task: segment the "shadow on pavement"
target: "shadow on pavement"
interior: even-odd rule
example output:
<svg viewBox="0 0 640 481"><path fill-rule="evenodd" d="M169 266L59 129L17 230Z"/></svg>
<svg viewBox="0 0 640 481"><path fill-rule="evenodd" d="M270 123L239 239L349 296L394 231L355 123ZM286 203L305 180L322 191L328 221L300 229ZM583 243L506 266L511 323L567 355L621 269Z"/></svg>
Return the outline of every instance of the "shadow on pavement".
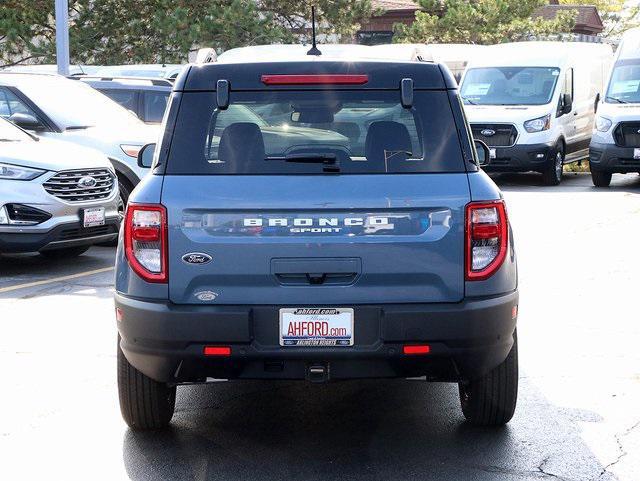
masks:
<svg viewBox="0 0 640 481"><path fill-rule="evenodd" d="M185 387L179 390L178 409L169 432L141 433L128 430L124 436L123 455L127 472L132 480L276 480L284 479L331 480L371 479L382 480L528 480L549 479L582 480L598 478L604 469L581 439L576 419L598 422L600 418L592 413L569 413L550 404L525 382L521 391L522 401L511 424L501 428L477 428L465 424L460 414L456 385L396 380L392 381L358 381L329 384L247 382Z"/></svg>

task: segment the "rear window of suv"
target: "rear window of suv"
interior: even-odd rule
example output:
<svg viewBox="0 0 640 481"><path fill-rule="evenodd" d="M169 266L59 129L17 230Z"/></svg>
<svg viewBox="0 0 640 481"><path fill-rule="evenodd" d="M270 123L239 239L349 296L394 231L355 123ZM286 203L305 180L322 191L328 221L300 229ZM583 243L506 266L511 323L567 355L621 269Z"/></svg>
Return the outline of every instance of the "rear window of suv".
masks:
<svg viewBox="0 0 640 481"><path fill-rule="evenodd" d="M451 172L464 171L464 162L447 91L415 91L412 109L402 108L399 91L365 90L317 90L297 91L272 91L232 92L229 107L223 111L217 108L215 92L183 92L166 169L167 174L214 175L244 174L249 175L272 174L321 174L329 172L341 174Z"/></svg>

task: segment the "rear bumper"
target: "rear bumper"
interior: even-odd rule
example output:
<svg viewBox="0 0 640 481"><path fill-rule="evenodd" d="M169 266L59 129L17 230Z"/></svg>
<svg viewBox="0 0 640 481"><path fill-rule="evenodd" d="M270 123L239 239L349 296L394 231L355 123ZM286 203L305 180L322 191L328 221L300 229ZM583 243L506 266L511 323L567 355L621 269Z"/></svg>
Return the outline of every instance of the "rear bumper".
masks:
<svg viewBox="0 0 640 481"><path fill-rule="evenodd" d="M137 300L115 293L115 306L121 310L121 319L118 323L122 350L131 364L148 376L159 381L171 383L202 382L208 378L229 379L307 379L310 366L324 366L329 379L404 377L421 377L436 381L461 381L481 376L502 362L512 348L516 320L512 315L518 303L518 291L497 297L468 299L456 304L355 305L354 346L322 348L302 347L279 347L279 306L187 306ZM429 354L418 356L403 356L402 346L411 343L428 343L432 349ZM223 358L204 357L204 345L231 346L231 356Z"/></svg>
<svg viewBox="0 0 640 481"><path fill-rule="evenodd" d="M541 172L547 168L554 160L555 148L555 143L541 143L539 144L516 144L511 147L493 147L496 151L496 158L491 160L490 164L482 168L487 172L519 172L536 171Z"/></svg>
<svg viewBox="0 0 640 481"><path fill-rule="evenodd" d="M640 159L634 159L634 147L620 147L613 144L608 144L592 142L589 149L589 157L590 169L597 171L615 173L640 172Z"/></svg>
<svg viewBox="0 0 640 481"><path fill-rule="evenodd" d="M52 250L71 247L91 245L116 239L118 235L120 222L119 217L104 220L106 225L86 228L79 223L65 223L45 231L22 231L18 225L5 228L0 234L0 252L5 253L35 252L46 250Z"/></svg>

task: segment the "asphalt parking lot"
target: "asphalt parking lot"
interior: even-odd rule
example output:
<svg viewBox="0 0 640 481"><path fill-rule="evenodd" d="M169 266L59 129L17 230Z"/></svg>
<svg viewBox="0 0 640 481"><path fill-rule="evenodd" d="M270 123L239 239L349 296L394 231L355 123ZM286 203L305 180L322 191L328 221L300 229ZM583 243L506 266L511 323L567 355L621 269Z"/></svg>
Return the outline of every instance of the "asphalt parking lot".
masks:
<svg viewBox="0 0 640 481"><path fill-rule="evenodd" d="M501 429L472 428L462 421L456 386L412 381L364 381L318 385L303 383L220 383L179 388L176 414L169 432L141 434L129 431L120 417L115 381L115 323L111 296L113 249L97 247L73 262L52 262L33 255L0 257L0 358L4 380L0 414L0 479L219 480L343 480L362 479L391 480L639 480L640 472L640 332L638 295L640 264L640 175L615 175L611 189L594 190L588 175L569 174L560 187L541 187L539 175L501 176L496 179L505 192L519 256L521 302L519 324L521 378L519 405L512 423Z"/></svg>

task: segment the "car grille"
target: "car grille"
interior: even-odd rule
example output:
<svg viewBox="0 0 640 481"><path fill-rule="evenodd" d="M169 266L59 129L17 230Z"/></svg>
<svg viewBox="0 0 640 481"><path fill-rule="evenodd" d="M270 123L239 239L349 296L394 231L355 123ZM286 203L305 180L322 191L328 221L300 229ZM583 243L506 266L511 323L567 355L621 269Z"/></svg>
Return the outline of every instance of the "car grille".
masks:
<svg viewBox="0 0 640 481"><path fill-rule="evenodd" d="M616 128L614 132L614 137L616 145L623 147L640 147L640 122L621 122Z"/></svg>
<svg viewBox="0 0 640 481"><path fill-rule="evenodd" d="M112 193L116 185L114 176L109 169L85 169L81 170L74 170L64 171L57 173L43 184L44 189L50 194L63 200L69 202L84 202L98 200L108 198ZM92 178L96 181L94 185L83 185L80 181L88 178Z"/></svg>
<svg viewBox="0 0 640 481"><path fill-rule="evenodd" d="M510 146L515 144L517 137L517 130L515 126L511 124L471 124L473 136L476 140L480 140L484 142L489 146L493 147ZM481 131L490 130L496 133L492 135L483 135Z"/></svg>

